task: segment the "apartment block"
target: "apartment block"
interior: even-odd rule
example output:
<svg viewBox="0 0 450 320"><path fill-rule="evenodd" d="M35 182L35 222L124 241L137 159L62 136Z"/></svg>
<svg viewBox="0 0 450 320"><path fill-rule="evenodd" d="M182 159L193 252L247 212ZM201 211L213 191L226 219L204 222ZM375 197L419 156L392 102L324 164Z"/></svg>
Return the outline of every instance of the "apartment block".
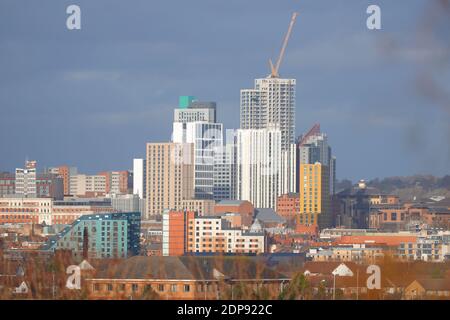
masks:
<svg viewBox="0 0 450 320"><path fill-rule="evenodd" d="M146 190L146 204L147 218L153 215L161 215L167 209L176 209L183 205L181 201L193 198L194 192L193 144L169 143L147 143L146 161L147 163L146 181L147 185Z"/></svg>
<svg viewBox="0 0 450 320"><path fill-rule="evenodd" d="M318 225L320 229L327 228L332 225L332 218L330 205L329 182L329 174L328 167L318 163L312 164L300 164L299 180L300 186L300 209L298 217L298 224L307 225Z"/></svg>
<svg viewBox="0 0 450 320"><path fill-rule="evenodd" d="M281 136L281 150L288 150L294 142L295 120L295 95L296 79L285 79L269 77L255 80L254 89L242 89L240 93L240 129L264 129L276 127L280 130Z"/></svg>
<svg viewBox="0 0 450 320"><path fill-rule="evenodd" d="M276 201L278 196L282 194L281 175L281 131L278 129L239 129L237 133L237 199L250 201L255 207L264 208L276 208Z"/></svg>
<svg viewBox="0 0 450 320"><path fill-rule="evenodd" d="M76 258L83 258L83 254L87 254L88 258L100 259L101 258L124 258L139 254L140 250L139 236L140 232L140 221L141 217L139 212L131 213L109 213L89 215L82 216L57 235L55 239L52 238L40 249L45 251L66 250L72 250L72 255ZM83 248L87 248L87 251Z"/></svg>
<svg viewBox="0 0 450 320"><path fill-rule="evenodd" d="M229 220L219 216L199 216L193 212L181 211L166 211L163 216L163 255L202 254L206 253L237 254L259 254L265 252L265 235L261 232L254 232L242 230L241 228L233 228Z"/></svg>

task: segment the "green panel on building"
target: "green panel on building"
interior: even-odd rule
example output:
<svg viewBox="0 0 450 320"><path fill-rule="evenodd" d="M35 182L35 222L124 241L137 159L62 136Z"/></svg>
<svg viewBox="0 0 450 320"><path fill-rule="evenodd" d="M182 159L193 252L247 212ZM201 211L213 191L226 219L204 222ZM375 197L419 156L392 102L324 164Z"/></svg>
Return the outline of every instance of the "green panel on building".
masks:
<svg viewBox="0 0 450 320"><path fill-rule="evenodd" d="M180 96L179 99L179 108L188 108L191 103L195 100L195 97L193 96Z"/></svg>

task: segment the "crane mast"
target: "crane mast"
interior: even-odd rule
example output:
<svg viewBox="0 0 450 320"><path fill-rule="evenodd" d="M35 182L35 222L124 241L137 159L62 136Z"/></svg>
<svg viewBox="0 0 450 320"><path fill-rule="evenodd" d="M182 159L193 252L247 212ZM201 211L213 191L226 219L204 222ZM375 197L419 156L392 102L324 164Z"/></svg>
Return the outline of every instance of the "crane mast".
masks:
<svg viewBox="0 0 450 320"><path fill-rule="evenodd" d="M271 70L271 77L274 78L278 78L279 76L279 69L281 64L284 57L285 51L287 47L292 30L295 24L298 13L294 12L291 19L288 30L285 36L281 50L277 61L275 67L270 59L269 62Z"/></svg>

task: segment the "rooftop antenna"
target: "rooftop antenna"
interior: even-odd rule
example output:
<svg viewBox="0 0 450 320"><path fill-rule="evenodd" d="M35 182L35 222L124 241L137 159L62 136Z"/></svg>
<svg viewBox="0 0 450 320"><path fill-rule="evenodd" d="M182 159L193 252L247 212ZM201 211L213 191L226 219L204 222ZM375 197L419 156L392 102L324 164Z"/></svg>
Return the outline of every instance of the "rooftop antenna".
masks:
<svg viewBox="0 0 450 320"><path fill-rule="evenodd" d="M274 67L271 58L269 61L270 66L271 70L271 75L270 77L274 78L278 78L279 76L279 69L285 53L293 27L294 27L298 13L294 12L291 19L288 30L285 36L281 50L277 61Z"/></svg>

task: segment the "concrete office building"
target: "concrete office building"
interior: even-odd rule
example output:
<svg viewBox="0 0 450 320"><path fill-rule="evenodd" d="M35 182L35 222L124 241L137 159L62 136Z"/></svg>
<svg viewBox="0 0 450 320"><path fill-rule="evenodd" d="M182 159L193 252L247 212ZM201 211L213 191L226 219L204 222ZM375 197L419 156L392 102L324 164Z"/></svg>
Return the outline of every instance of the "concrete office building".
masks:
<svg viewBox="0 0 450 320"><path fill-rule="evenodd" d="M107 193L107 179L106 175L94 175L78 174L70 177L70 194L76 196L105 196Z"/></svg>
<svg viewBox="0 0 450 320"><path fill-rule="evenodd" d="M194 187L193 144L169 143L147 143L146 152L146 210L147 214L145 218L149 219L153 215L161 215L165 209L174 209L182 206L182 200L188 199L192 199L194 194L193 185Z"/></svg>
<svg viewBox="0 0 450 320"><path fill-rule="evenodd" d="M63 181L63 191L64 195L70 195L70 182L71 176L74 176L78 174L78 171L76 167L70 167L66 165L62 165L64 166L52 167L47 169L47 173L49 173L56 174L62 177Z"/></svg>
<svg viewBox="0 0 450 320"><path fill-rule="evenodd" d="M207 122L216 123L216 102L202 102L196 101L195 97L189 96L181 96L179 99L179 106L174 111L174 122L184 123L201 121L202 122Z"/></svg>
<svg viewBox="0 0 450 320"><path fill-rule="evenodd" d="M97 175L104 176L105 178L105 192L108 194L127 194L128 192L128 179L129 175L128 171L112 171L108 172L101 172Z"/></svg>
<svg viewBox="0 0 450 320"><path fill-rule="evenodd" d="M143 217L145 214L145 200L140 198L137 194L111 194L110 197L111 201L111 205L114 210L121 212L140 212Z"/></svg>
<svg viewBox="0 0 450 320"><path fill-rule="evenodd" d="M277 197L282 193L281 176L281 131L278 129L241 129L237 131L237 198L240 200L246 200L251 202L255 207L262 208L271 208L275 209Z"/></svg>
<svg viewBox="0 0 450 320"><path fill-rule="evenodd" d="M46 197L51 198L55 200L62 200L64 197L64 183L63 179L59 174L47 173L38 173L36 177L36 191L37 197Z"/></svg>
<svg viewBox="0 0 450 320"><path fill-rule="evenodd" d="M36 183L36 161L26 161L25 168L16 168L15 175L15 191L16 195L23 197L28 197L33 198L37 196Z"/></svg>

